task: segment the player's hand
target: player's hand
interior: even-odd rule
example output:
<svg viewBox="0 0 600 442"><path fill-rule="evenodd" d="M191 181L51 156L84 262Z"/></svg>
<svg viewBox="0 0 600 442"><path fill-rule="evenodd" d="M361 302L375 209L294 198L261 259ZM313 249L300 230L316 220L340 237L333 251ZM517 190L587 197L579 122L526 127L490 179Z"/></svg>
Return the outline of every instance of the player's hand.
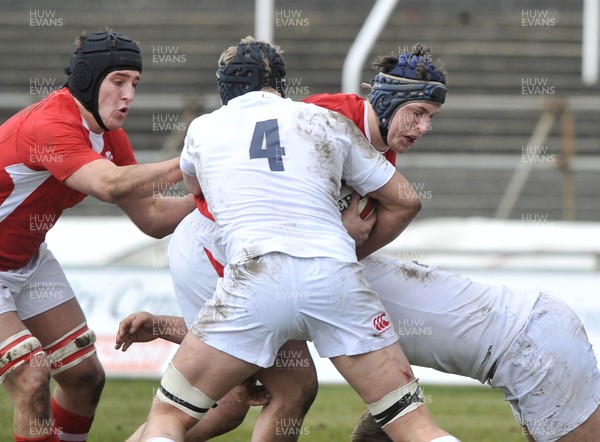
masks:
<svg viewBox="0 0 600 442"><path fill-rule="evenodd" d="M155 329L154 325L157 324L157 316L144 311L131 314L122 320L119 325L115 340L115 349L125 351L135 342L149 342L159 337L159 336Z"/></svg>
<svg viewBox="0 0 600 442"><path fill-rule="evenodd" d="M353 192L351 201L349 206L342 214L342 221L348 233L354 240L357 246L359 246L367 240L371 231L377 220L376 212L365 220L360 217L358 207L358 203L361 197L355 192Z"/></svg>
<svg viewBox="0 0 600 442"><path fill-rule="evenodd" d="M260 406L267 405L272 397L269 391L263 386L257 384L256 378L251 377L236 386L231 390L234 397L238 402L252 406Z"/></svg>

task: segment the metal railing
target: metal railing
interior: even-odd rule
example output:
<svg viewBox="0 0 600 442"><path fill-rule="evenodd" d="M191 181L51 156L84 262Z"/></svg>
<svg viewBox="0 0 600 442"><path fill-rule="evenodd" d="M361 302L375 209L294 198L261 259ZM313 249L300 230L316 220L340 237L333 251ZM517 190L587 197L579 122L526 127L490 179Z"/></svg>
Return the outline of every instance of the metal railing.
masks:
<svg viewBox="0 0 600 442"><path fill-rule="evenodd" d="M556 120L560 117L563 143L561 156L557 164L560 171L564 174L563 185L563 220L575 220L575 191L572 165L572 161L575 154L575 141L574 118L567 99L563 98L557 98L544 102L542 113L523 152L524 156L534 156L539 155L540 150ZM494 215L494 218L503 219L508 219L519 197L534 166L535 162L531 161L524 161L523 157L517 164Z"/></svg>

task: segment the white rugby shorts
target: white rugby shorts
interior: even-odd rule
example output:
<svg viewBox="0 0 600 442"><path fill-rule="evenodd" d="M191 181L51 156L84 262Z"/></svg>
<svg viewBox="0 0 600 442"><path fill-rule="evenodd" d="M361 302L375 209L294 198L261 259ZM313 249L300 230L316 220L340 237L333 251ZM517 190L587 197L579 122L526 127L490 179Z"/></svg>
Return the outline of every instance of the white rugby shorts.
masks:
<svg viewBox="0 0 600 442"><path fill-rule="evenodd" d="M588 340L582 323L570 307L557 298L541 294L534 307L530 319L525 327L517 336L509 348L499 360L493 377L490 381L491 387L504 389L506 400L510 403L516 420L521 424L526 426L537 442L546 442L555 441L568 433L587 420L600 404L600 373L592 347Z"/></svg>
<svg viewBox="0 0 600 442"><path fill-rule="evenodd" d="M47 247L46 243L43 243L34 257L23 267L19 269L0 272L0 313L16 311L21 320L25 320L49 310L75 297L74 293L64 274L62 269L52 253Z"/></svg>
<svg viewBox="0 0 600 442"><path fill-rule="evenodd" d="M205 302L212 298L216 288L218 276L205 251L205 245L212 253L216 248L216 244L220 239L217 228L214 222L204 217L198 210L194 210L182 220L174 232L170 240L168 249L169 267L178 304L188 329L191 328L198 314Z"/></svg>
<svg viewBox="0 0 600 442"><path fill-rule="evenodd" d="M339 261L327 258L298 258L280 253L270 253L241 264L226 266L224 277L219 280L215 294L202 308L191 330L193 334L207 344L240 359L265 368L273 365L278 349L289 340L312 340L321 357L328 358L344 355L357 355L381 349L397 342L398 338L377 294L368 288L360 264Z"/></svg>

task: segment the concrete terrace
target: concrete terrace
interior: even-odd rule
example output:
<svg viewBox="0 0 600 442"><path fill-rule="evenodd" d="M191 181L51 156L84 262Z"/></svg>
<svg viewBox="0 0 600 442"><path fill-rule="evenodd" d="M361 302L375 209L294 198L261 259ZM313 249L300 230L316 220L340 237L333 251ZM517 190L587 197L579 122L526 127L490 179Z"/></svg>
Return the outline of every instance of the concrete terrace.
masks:
<svg viewBox="0 0 600 442"><path fill-rule="evenodd" d="M449 74L447 102L442 113L435 119L432 132L399 160L398 168L413 184L424 203L419 219L442 216L493 216L516 166L534 166L509 217L522 220L563 220L565 175L561 170L563 141L560 123L554 124L542 144L527 146L542 112L557 99L568 105L574 118L576 156L571 164L576 220L593 221L600 219L600 203L598 195L600 163L600 85L584 86L581 80L581 1L569 0L482 2L476 0L446 1L400 0L368 60L379 54L397 53L419 41L431 47L434 59L442 58ZM0 21L0 123L27 104L36 101L65 81L64 69L74 48L70 42L84 29L91 33L107 25L138 40L144 55L143 79L125 127L142 162L176 155L190 119L198 113L212 111L218 104L215 83L215 67L220 52L243 36L254 33L254 2L238 0L127 1L108 0L98 3L69 0L24 1L4 3ZM373 3L356 0L276 0L275 42L284 48L288 71L289 96L300 99L309 94L340 91L343 62ZM89 198L68 214L115 215L119 210ZM366 62L362 76L365 82L372 78L373 71Z"/></svg>

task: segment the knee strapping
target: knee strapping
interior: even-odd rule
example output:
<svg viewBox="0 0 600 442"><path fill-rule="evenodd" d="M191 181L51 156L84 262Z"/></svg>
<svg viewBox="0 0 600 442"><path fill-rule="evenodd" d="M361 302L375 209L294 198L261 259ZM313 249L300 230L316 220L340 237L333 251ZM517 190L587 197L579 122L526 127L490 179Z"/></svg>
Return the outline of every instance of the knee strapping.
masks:
<svg viewBox="0 0 600 442"><path fill-rule="evenodd" d="M96 336L94 332L88 328L86 323L84 322L63 336L52 343L44 347L44 349L48 355L52 375L57 374L78 364L85 359L95 353L96 350L93 344L96 342Z"/></svg>
<svg viewBox="0 0 600 442"><path fill-rule="evenodd" d="M0 384L4 381L5 377L12 371L38 354L44 354L40 341L36 338L26 329L11 336L0 343Z"/></svg>
<svg viewBox="0 0 600 442"><path fill-rule="evenodd" d="M211 399L199 390L191 385L185 377L170 363L169 364L161 380L160 387L157 392L157 396L160 400L177 408L192 417L199 420L204 416L209 409L216 407L216 401Z"/></svg>
<svg viewBox="0 0 600 442"><path fill-rule="evenodd" d="M424 399L416 379L408 384L396 390L389 393L381 399L372 404L368 404L368 408L374 419L383 427L403 416L413 411L420 406L424 404Z"/></svg>

